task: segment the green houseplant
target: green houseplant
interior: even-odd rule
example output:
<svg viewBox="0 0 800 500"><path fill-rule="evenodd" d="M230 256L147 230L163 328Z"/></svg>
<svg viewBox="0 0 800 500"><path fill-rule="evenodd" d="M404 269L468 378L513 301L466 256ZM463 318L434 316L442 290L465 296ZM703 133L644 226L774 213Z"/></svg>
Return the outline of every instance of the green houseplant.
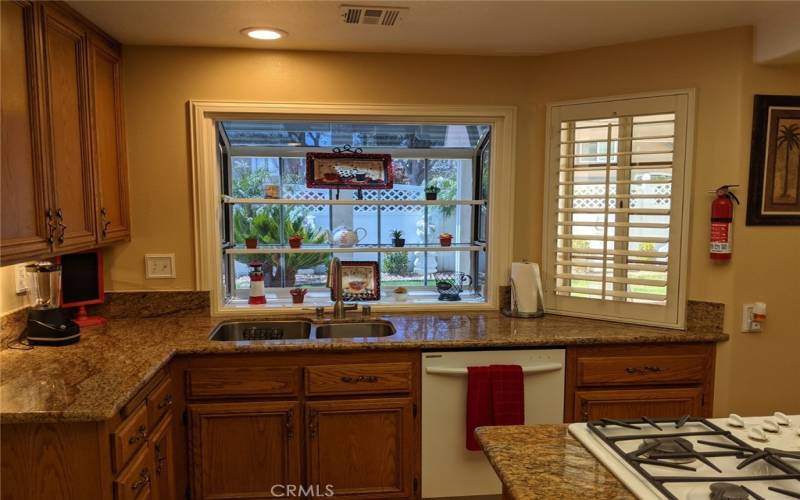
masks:
<svg viewBox="0 0 800 500"><path fill-rule="evenodd" d="M404 247L405 241L403 237L403 231L396 229L391 231L392 243L394 247Z"/></svg>
<svg viewBox="0 0 800 500"><path fill-rule="evenodd" d="M425 189L425 194L426 200L436 200L438 196L438 194L441 190L438 186L434 185L428 185Z"/></svg>

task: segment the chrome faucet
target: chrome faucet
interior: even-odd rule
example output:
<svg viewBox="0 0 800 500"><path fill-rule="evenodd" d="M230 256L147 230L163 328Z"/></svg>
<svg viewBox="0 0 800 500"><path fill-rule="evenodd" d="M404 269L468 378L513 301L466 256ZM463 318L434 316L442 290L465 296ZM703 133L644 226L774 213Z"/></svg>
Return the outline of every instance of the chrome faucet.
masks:
<svg viewBox="0 0 800 500"><path fill-rule="evenodd" d="M342 271L341 262L338 257L332 257L329 263L327 277L326 286L331 289L334 300L333 311L333 319L344 319L346 315L346 310L355 310L359 306L355 305L346 306L343 301L342 284Z"/></svg>

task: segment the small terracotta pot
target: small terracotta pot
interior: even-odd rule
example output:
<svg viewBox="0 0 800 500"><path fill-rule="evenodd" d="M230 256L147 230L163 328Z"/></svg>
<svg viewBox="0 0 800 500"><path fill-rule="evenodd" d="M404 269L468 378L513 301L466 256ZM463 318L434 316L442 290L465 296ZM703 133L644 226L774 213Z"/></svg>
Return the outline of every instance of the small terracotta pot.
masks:
<svg viewBox="0 0 800 500"><path fill-rule="evenodd" d="M301 236L293 236L288 239L289 244L291 248L301 248L302 243L303 239Z"/></svg>
<svg viewBox="0 0 800 500"><path fill-rule="evenodd" d="M247 238L249 239L245 239L245 244L246 248L252 249L257 248L258 240L259 239L253 238Z"/></svg>
<svg viewBox="0 0 800 500"><path fill-rule="evenodd" d="M289 291L292 298L292 304L302 304L304 301L304 297L308 290L306 289L296 288Z"/></svg>
<svg viewBox="0 0 800 500"><path fill-rule="evenodd" d="M439 238L440 242L441 247L450 247L452 243L452 237L441 237Z"/></svg>

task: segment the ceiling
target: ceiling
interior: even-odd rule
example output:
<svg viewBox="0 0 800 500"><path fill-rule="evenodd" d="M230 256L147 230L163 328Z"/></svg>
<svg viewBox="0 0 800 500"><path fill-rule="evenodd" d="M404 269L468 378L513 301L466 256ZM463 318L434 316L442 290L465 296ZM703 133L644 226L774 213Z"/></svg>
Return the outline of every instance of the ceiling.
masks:
<svg viewBox="0 0 800 500"><path fill-rule="evenodd" d="M363 52L492 55L530 55L552 53L675 35L749 25L756 26L756 39L761 30L774 32L781 46L772 58L800 52L800 37L795 22L800 22L800 2L673 1L557 1L400 1L396 2L324 1L68 1L72 6L124 44L263 48ZM344 24L340 14L340 5L349 4L409 7L397 25L391 27ZM240 34L241 29L255 26L275 27L288 32L289 36L274 42L254 41ZM784 33L775 27L788 23Z"/></svg>

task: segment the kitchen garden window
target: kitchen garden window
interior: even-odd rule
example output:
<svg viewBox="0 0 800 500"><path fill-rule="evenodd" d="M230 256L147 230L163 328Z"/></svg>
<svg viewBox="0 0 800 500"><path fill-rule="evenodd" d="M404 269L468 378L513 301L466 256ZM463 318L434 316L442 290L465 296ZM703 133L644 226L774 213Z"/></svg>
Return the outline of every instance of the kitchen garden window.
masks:
<svg viewBox="0 0 800 500"><path fill-rule="evenodd" d="M693 98L691 91L668 94L551 105L549 109L545 225L546 235L543 247L545 306L547 311L677 327L683 326L687 242L688 190L690 163L691 114Z"/></svg>
<svg viewBox="0 0 800 500"><path fill-rule="evenodd" d="M490 124L414 124L231 120L218 122L219 173L222 202L220 217L223 292L228 305L246 305L250 284L248 263L262 262L268 306L290 304L290 288L307 288L306 304L328 304L330 293L326 285L327 265L332 255L344 261L379 261L382 304L401 302L394 292L400 286L408 291L404 303L436 303L439 296L437 286L443 281L464 283L461 301L468 303L486 302L486 266L491 130ZM305 155L310 152L330 152L333 147L346 144L361 148L366 153L391 153L395 184L390 190L364 189L359 200L357 190L307 188ZM359 240L352 246L342 246L336 242L344 234L353 235ZM437 200L426 200L425 190L432 185L438 188ZM295 235L303 238L301 248L291 248L288 240ZM443 232L453 236L450 247L442 246L439 237ZM400 231L405 242L401 248L392 239ZM247 248L247 239L256 239L257 248Z"/></svg>

